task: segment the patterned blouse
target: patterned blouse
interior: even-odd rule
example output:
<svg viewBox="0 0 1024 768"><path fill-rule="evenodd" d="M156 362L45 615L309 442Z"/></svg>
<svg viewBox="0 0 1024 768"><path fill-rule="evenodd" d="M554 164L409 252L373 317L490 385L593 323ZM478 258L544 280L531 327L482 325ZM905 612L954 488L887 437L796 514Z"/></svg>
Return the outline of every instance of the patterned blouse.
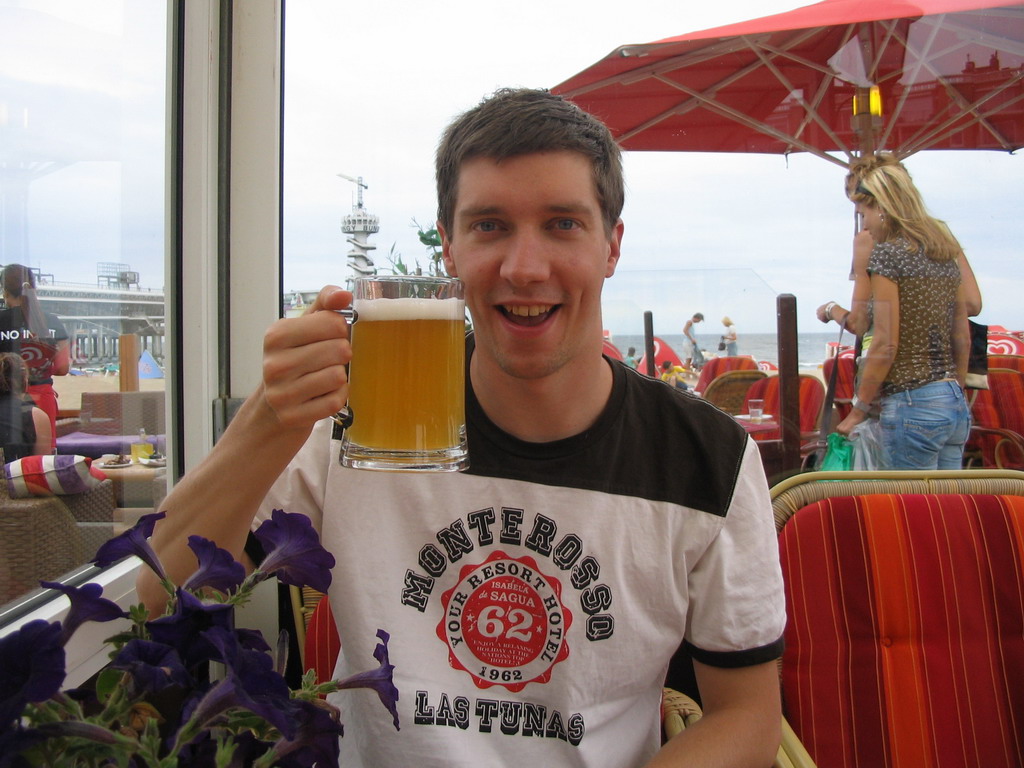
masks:
<svg viewBox="0 0 1024 768"><path fill-rule="evenodd" d="M873 248L868 267L869 273L886 277L898 285L900 311L898 351L882 388L882 395L887 396L918 388L932 382L957 376L952 346L953 325L957 292L960 281L960 273L957 261L939 262L929 259L921 248L915 248L903 237L895 240L876 244Z"/></svg>

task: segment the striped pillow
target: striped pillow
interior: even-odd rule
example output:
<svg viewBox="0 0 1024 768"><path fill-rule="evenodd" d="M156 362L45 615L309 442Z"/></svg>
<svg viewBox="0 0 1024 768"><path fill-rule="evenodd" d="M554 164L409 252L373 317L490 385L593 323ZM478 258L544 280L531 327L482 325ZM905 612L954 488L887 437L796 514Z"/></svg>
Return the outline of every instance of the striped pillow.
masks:
<svg viewBox="0 0 1024 768"><path fill-rule="evenodd" d="M102 471L92 466L92 458L78 455L32 455L4 465L9 497L16 498L77 494L99 485L107 477Z"/></svg>

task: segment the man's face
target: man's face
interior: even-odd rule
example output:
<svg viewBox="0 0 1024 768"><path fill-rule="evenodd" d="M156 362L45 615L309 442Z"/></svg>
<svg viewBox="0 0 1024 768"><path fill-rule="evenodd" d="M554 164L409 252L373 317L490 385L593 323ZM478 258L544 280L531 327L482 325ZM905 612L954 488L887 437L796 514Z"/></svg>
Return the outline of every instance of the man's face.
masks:
<svg viewBox="0 0 1024 768"><path fill-rule="evenodd" d="M577 360L599 359L602 344L600 298L604 279L614 274L622 231L621 220L610 234L605 230L589 160L576 152L562 151L525 155L498 162L488 158L474 158L461 166L451 233L439 226L447 271L463 280L476 334L476 364L517 378L534 379L551 375Z"/></svg>

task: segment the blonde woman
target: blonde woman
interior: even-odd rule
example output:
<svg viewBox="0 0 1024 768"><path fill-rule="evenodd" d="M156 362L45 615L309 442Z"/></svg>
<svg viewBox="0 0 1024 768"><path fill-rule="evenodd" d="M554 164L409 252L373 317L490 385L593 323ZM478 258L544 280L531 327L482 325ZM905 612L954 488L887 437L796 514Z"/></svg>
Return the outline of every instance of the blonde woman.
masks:
<svg viewBox="0 0 1024 768"><path fill-rule="evenodd" d="M873 243L865 270L870 280L872 340L863 364L851 412L836 429L846 435L869 415L873 401L880 401L883 453L886 469L960 468L971 417L963 392L969 346L967 290L959 266L963 250L944 222L930 216L906 168L890 153L855 162L847 181L847 195L856 206Z"/></svg>
<svg viewBox="0 0 1024 768"><path fill-rule="evenodd" d="M738 336L736 328L733 322L728 316L724 316L721 321L725 329L725 333L721 336L721 341L725 346L724 350L726 355L730 357L738 355Z"/></svg>

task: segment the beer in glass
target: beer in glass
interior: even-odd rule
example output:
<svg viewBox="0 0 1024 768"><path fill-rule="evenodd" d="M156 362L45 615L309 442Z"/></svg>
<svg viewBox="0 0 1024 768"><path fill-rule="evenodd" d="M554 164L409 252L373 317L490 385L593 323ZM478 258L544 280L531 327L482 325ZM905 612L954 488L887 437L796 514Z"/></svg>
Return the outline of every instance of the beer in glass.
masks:
<svg viewBox="0 0 1024 768"><path fill-rule="evenodd" d="M415 471L458 471L468 466L464 408L465 345L465 314L462 285L457 279L413 276L375 276L356 279L354 290L355 321L351 329L353 352L349 375L348 423L342 439L342 465L366 469Z"/></svg>

